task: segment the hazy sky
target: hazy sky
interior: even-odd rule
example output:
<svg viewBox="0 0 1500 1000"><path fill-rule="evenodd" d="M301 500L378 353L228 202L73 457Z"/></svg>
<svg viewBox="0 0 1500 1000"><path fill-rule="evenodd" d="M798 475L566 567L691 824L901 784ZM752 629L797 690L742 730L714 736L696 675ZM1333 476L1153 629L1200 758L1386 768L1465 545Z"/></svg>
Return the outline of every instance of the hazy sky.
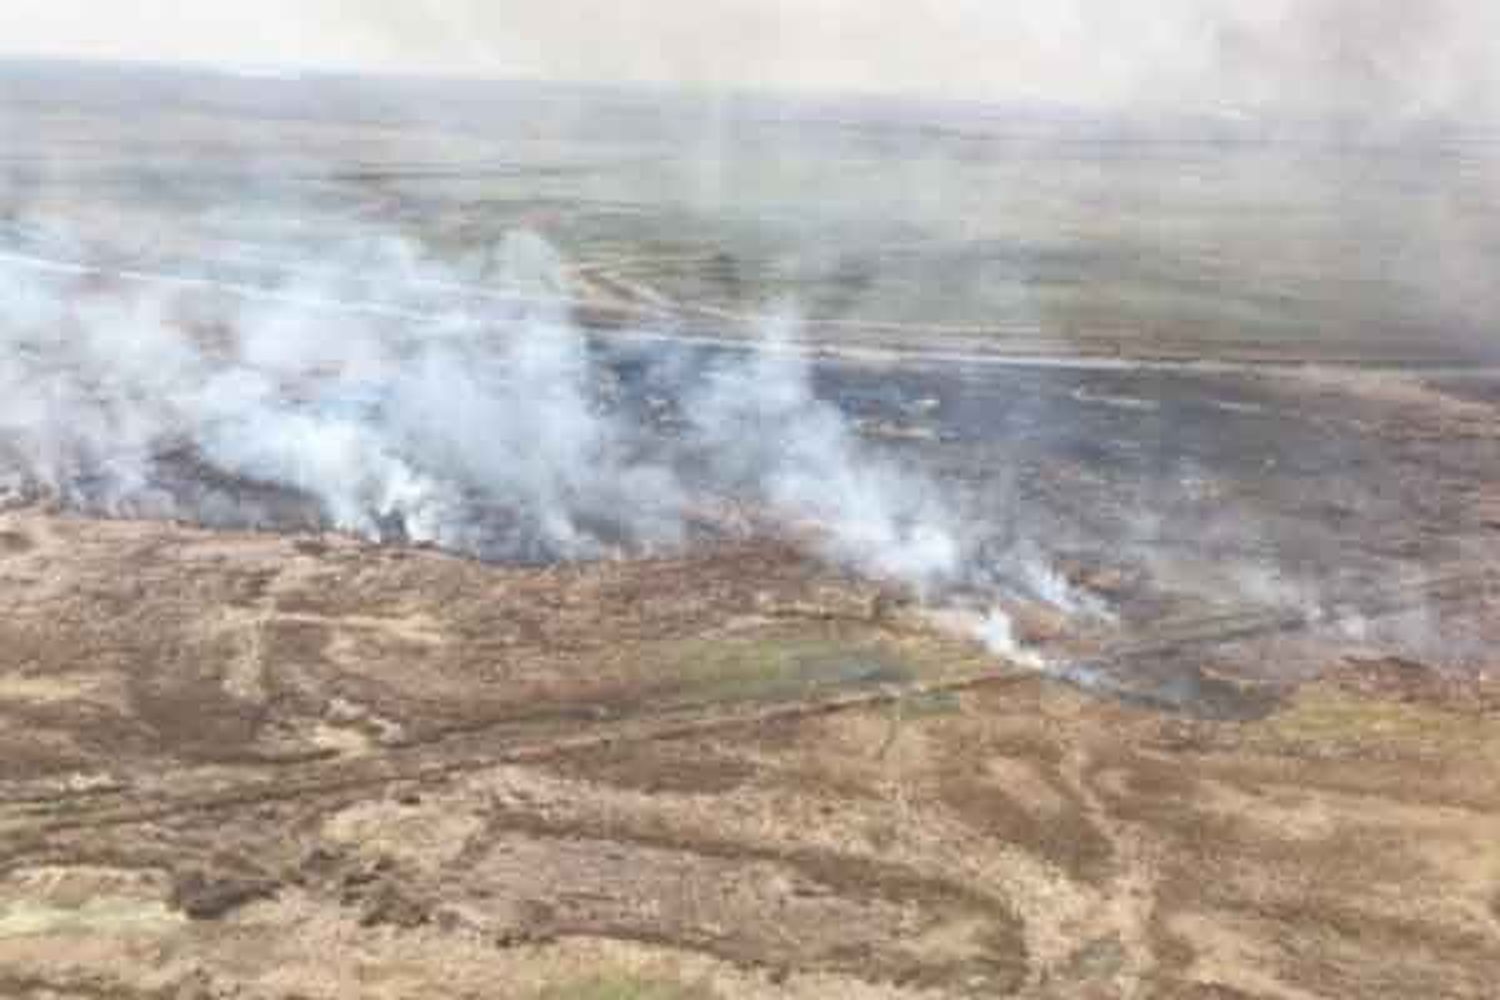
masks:
<svg viewBox="0 0 1500 1000"><path fill-rule="evenodd" d="M879 0L323 0L0 0L0 52L177 61L260 67L306 66L363 70L616 81L668 81L824 90L923 93L988 100L1039 99L1091 105L1124 102L1338 107L1393 114L1494 108L1500 69L1500 0Z"/></svg>

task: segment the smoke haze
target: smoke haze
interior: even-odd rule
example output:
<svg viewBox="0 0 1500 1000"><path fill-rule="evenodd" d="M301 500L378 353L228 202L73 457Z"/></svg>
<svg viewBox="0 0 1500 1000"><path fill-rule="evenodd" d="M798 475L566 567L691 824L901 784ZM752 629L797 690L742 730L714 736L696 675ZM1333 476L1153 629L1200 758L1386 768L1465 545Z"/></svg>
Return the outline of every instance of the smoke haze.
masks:
<svg viewBox="0 0 1500 1000"><path fill-rule="evenodd" d="M1092 0L998 4L957 0L889 5L837 0L664 0L642 5L602 5L575 0L426 0L421 3L215 0L188 5L154 0L124 6L99 0L59 0L48 4L8 4L3 49L14 54L137 59L262 68L309 68L607 82L672 82L714 86L923 95L982 101L1043 101L1052 104L1367 116L1383 120L1415 116L1494 115L1500 83L1495 40L1500 37L1500 8L1483 0L1437 0L1420 4L1354 0L1162 0L1145 6Z"/></svg>
<svg viewBox="0 0 1500 1000"><path fill-rule="evenodd" d="M9 12L2 47L13 53L207 64L248 76L21 65L0 100L4 253L169 270L188 278L154 286L105 270L0 263L0 470L0 492L53 497L75 510L231 524L329 526L374 539L425 542L488 558L538 561L675 551L701 535L763 528L807 542L832 560L930 592L952 583L1020 595L1071 615L1107 617L1051 565L1055 526L1003 523L1013 509L1038 507L1012 445L1027 423L984 422L998 444L981 468L1007 485L977 527L941 469L898 464L815 387L791 318L768 322L760 348L696 359L679 350L643 351L644 382L671 386L662 411L629 399L558 300L564 251L592 274L593 291L720 329L793 301L828 343L1101 352L1387 360L1493 358L1498 171L1486 143L1423 141L1425 121L1484 127L1498 109L1500 9L1472 0L1397 5L1353 0L1163 1L1142 10L1098 1L876 5L843 0L658 2L647 7L493 1L112 4L58 0ZM1117 466L1156 475L1123 509L1153 525L1197 487L1165 389L1150 382L1099 391L1081 384L1061 410L1036 413L1037 437L1084 438L1083 414L1112 412L1077 449L1090 475ZM683 85L710 93L403 81L254 79L300 69ZM764 89L995 101L1009 110L876 101L758 101L725 91ZM1242 509L1219 505L1235 547L1274 567L1284 555ZM1245 418L1220 449L1228 459L1292 432L1259 430L1260 403L1225 401ZM1400 142L1343 145L1274 121L1326 117ZM1277 574L1234 584L1266 603L1316 604ZM223 298L192 283L270 274L273 294ZM993 649L1015 656L1021 631L998 611L973 627ZM1398 512L1354 490L1346 507L1380 529ZM1319 475L1356 465L1347 448L1328 448ZM1064 490L1062 507L1082 522L1102 515ZM1013 537L987 550L972 537L999 525ZM669 325L636 333L669 340Z"/></svg>

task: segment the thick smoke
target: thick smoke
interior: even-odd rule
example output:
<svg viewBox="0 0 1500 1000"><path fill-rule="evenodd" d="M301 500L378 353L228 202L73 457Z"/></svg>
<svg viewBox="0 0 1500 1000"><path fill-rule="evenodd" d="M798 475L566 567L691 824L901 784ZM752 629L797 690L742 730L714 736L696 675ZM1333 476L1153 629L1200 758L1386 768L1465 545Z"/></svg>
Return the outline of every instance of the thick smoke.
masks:
<svg viewBox="0 0 1500 1000"><path fill-rule="evenodd" d="M356 268L301 269L298 285L236 300L210 288L167 289L83 269L43 269L15 257L0 267L0 437L9 444L10 487L93 512L252 524L311 508L316 523L371 538L423 542L499 560L583 559L676 549L696 530L727 531L729 509L749 511L749 522L796 535L839 562L925 590L954 577L961 549L951 514L931 483L864 447L838 408L815 395L807 363L790 343L795 323L774 323L763 348L692 364L663 346L642 356L672 395L644 408L627 401L617 373L600 359L555 295L564 285L558 253L535 234L518 231L493 254L508 303L405 316L350 297L440 274L416 247L394 243L384 254L359 254ZM218 479L230 485L207 496L200 483Z"/></svg>
<svg viewBox="0 0 1500 1000"><path fill-rule="evenodd" d="M859 444L843 412L813 396L805 358L789 350L790 332L784 320L768 328L768 342L746 362L719 367L704 387L691 397L688 409L700 443L707 447L719 478L738 492L761 497L784 519L805 520L824 535L826 545L843 560L863 562L870 571L900 579L930 581L954 574L960 563L959 547L947 507L930 482L894 465L873 460Z"/></svg>

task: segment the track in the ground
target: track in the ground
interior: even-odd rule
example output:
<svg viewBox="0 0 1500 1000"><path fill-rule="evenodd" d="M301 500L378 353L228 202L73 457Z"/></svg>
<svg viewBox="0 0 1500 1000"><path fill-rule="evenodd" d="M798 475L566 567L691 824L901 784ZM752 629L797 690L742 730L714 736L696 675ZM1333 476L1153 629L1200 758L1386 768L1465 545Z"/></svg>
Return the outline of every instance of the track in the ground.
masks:
<svg viewBox="0 0 1500 1000"><path fill-rule="evenodd" d="M413 743L345 757L331 755L276 765L272 777L235 783L216 768L155 774L149 789L104 786L84 793L53 793L0 802L0 840L25 853L60 832L135 825L186 815L232 812L278 802L313 799L386 786L422 783L509 764L533 763L593 749L684 739L787 721L900 704L982 688L1014 684L1037 673L1037 669L998 665L991 672L931 682L906 682L781 703L661 711L559 727L555 719L535 727L512 716L489 724L475 723ZM1275 704L1275 691L1234 685L1223 691L1184 694L1182 675L1156 683L1119 668L1232 642L1316 629L1327 624L1307 612L1248 609L1166 624L1149 634L1103 642L1083 659L1045 664L1040 673L1058 681L1159 709L1233 719L1237 711L1260 714ZM1351 597L1349 607L1369 620L1439 603L1481 602L1500 589L1500 571L1482 569L1452 572Z"/></svg>
<svg viewBox="0 0 1500 1000"><path fill-rule="evenodd" d="M716 349L797 351L818 357L873 363L904 362L961 366L1006 366L1085 370L1191 371L1212 373L1300 371L1310 364L1368 370L1418 370L1431 375L1500 375L1500 365L1446 360L1421 351L1364 351L1355 346L1331 351L1326 341L1271 348L1258 342L1213 345L1212 354L1189 342L1170 345L1132 334L1071 332L1067 337L1052 337L1038 327L986 326L947 327L925 323L847 320L802 322L803 341L769 345L761 338L764 316L670 301L650 290L600 277L585 264L575 269L586 278L584 295L535 296L468 283L411 279L406 296L383 299L336 297L296 291L298 268L283 263L236 280L214 277L212 258L197 260L198 269L158 269L117 265L79 258L55 257L0 247L0 267L217 295L317 313L344 314L417 325L445 323L459 307L479 316L505 317L535 306L568 308L596 335L633 342L668 343ZM588 294L597 283L607 294Z"/></svg>

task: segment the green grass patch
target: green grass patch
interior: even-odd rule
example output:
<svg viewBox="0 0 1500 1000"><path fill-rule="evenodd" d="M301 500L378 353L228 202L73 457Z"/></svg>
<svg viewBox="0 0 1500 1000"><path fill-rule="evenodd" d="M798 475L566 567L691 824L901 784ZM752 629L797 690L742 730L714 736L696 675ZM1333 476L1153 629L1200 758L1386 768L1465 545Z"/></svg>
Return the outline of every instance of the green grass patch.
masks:
<svg viewBox="0 0 1500 1000"><path fill-rule="evenodd" d="M1328 686L1314 685L1303 689L1286 710L1266 720L1264 733L1277 742L1334 749L1388 750L1443 755L1480 755L1500 760L1500 722L1425 705L1348 693Z"/></svg>
<svg viewBox="0 0 1500 1000"><path fill-rule="evenodd" d="M949 716L961 713L963 706L961 696L955 691L937 691L908 696L902 700L900 709L902 717L908 719L918 719Z"/></svg>
<svg viewBox="0 0 1500 1000"><path fill-rule="evenodd" d="M587 978L546 988L537 996L537 1000L714 1000L714 994L705 985L684 983L667 979L641 976L629 973L601 973Z"/></svg>
<svg viewBox="0 0 1500 1000"><path fill-rule="evenodd" d="M63 906L22 900L0 907L0 940L17 937L80 934L164 933L183 923L184 918L158 901L104 897L86 901L76 906Z"/></svg>
<svg viewBox="0 0 1500 1000"><path fill-rule="evenodd" d="M772 702L798 699L835 690L908 682L917 676L913 666L898 655L876 643L848 643L821 637L698 639L674 643L660 651L662 675L673 678L684 702Z"/></svg>

